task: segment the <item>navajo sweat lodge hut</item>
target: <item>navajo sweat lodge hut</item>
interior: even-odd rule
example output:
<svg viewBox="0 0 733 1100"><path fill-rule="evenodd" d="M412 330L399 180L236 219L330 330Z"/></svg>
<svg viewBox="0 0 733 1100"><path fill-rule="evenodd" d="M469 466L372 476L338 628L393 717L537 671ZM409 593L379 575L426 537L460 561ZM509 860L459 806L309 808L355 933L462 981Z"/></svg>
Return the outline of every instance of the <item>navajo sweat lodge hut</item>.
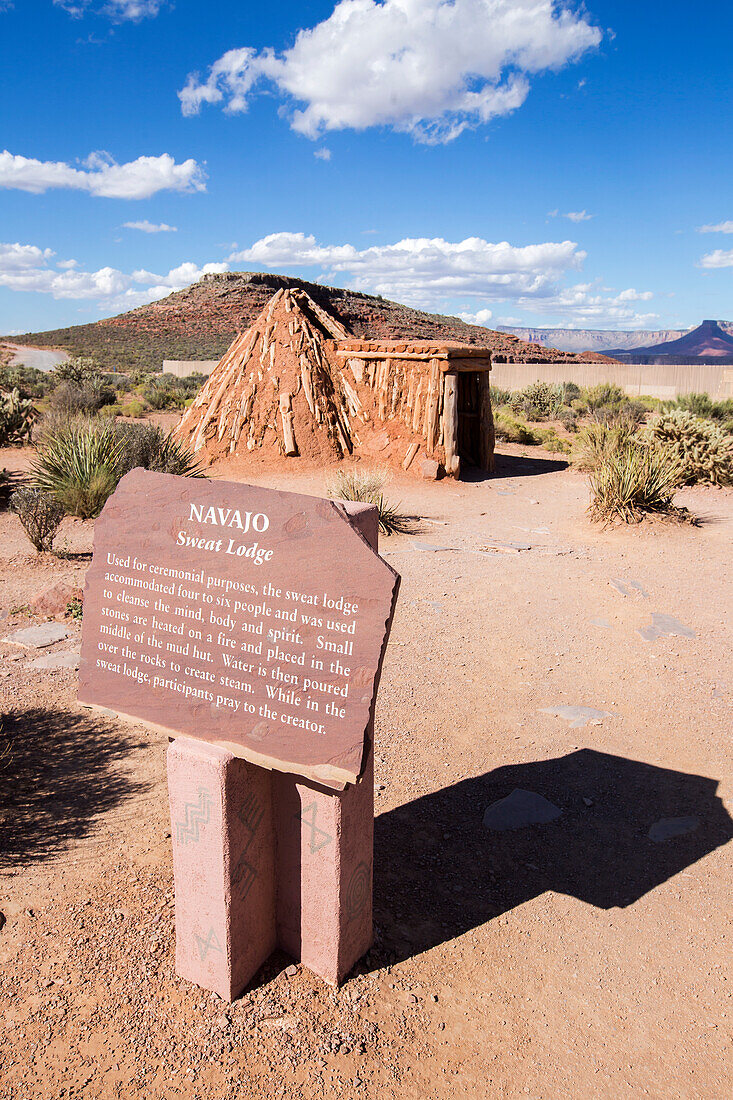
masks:
<svg viewBox="0 0 733 1100"><path fill-rule="evenodd" d="M493 470L494 432L489 386L490 350L450 341L371 341L352 338L338 320L315 303L302 288L280 288L250 328L235 338L175 430L176 437L211 460L258 451L290 457L300 456L326 462L357 453L438 476L440 470L459 478L462 465Z"/></svg>

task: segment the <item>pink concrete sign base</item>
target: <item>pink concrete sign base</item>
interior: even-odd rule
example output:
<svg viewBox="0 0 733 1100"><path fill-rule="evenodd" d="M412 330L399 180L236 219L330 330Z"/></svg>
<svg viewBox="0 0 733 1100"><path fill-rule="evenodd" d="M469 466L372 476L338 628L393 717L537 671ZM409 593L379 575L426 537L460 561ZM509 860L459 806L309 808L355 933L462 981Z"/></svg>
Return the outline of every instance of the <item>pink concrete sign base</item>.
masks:
<svg viewBox="0 0 733 1100"><path fill-rule="evenodd" d="M179 975L229 1000L237 998L277 945L330 984L338 985L372 944L372 881L374 802L372 719L367 730L364 766L359 781L340 792L294 775L268 771L215 746L181 736L168 749L168 773L176 907L176 967ZM353 524L376 550L377 540L376 508L350 505Z"/></svg>
<svg viewBox="0 0 733 1100"><path fill-rule="evenodd" d="M373 772L371 750L366 770L359 782L340 793L290 775L266 771L216 747L181 737L168 747L168 770L176 908L176 967L179 975L231 1001L240 994L277 945L330 984L338 985L372 944Z"/></svg>

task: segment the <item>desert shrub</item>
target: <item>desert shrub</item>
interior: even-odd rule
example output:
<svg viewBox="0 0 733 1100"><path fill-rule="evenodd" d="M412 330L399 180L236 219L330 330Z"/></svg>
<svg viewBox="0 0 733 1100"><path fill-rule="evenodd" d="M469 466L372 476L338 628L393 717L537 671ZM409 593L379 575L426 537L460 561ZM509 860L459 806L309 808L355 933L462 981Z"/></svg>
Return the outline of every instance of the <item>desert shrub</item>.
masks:
<svg viewBox="0 0 733 1100"><path fill-rule="evenodd" d="M509 403L512 412L525 415L527 419L535 421L544 420L554 417L559 407L562 403L558 386L545 382L538 381L512 394Z"/></svg>
<svg viewBox="0 0 733 1100"><path fill-rule="evenodd" d="M690 393L685 395L680 395L675 401L670 403L670 408L688 412L700 418L709 420L724 421L733 416L733 398L717 402L713 401L707 393Z"/></svg>
<svg viewBox="0 0 733 1100"><path fill-rule="evenodd" d="M138 467L158 472L193 477L205 477L204 471L190 449L157 426L148 423L142 424L118 423L115 427L115 436L121 446L120 459L120 476Z"/></svg>
<svg viewBox="0 0 733 1100"><path fill-rule="evenodd" d="M37 460L31 471L34 486L52 496L67 513L85 519L98 516L108 498L114 490L121 475L120 468L123 445L117 438L114 423L91 420L85 423L71 423L54 435L46 434L39 446Z"/></svg>
<svg viewBox="0 0 733 1100"><path fill-rule="evenodd" d="M113 419L122 413L121 406L115 403L104 405L98 410L98 415L103 418Z"/></svg>
<svg viewBox="0 0 733 1100"><path fill-rule="evenodd" d="M105 375L105 382L117 393L128 393L132 388L132 382L130 378L127 374L117 372Z"/></svg>
<svg viewBox="0 0 733 1100"><path fill-rule="evenodd" d="M340 470L326 485L328 495L333 498L367 503L375 505L378 511L380 531L386 535L407 530L409 525L407 519L399 511L399 506L388 502L384 496L384 476L373 471Z"/></svg>
<svg viewBox="0 0 733 1100"><path fill-rule="evenodd" d="M557 417L565 430L569 432L574 433L578 431L578 414L572 407L565 405L558 410Z"/></svg>
<svg viewBox="0 0 733 1100"><path fill-rule="evenodd" d="M138 419L144 416L146 411L146 406L141 400L135 399L131 399L122 407L118 406L118 411L124 416Z"/></svg>
<svg viewBox="0 0 733 1100"><path fill-rule="evenodd" d="M618 408L628 399L619 385L605 382L583 389L581 393L581 398L591 411L603 408Z"/></svg>
<svg viewBox="0 0 733 1100"><path fill-rule="evenodd" d="M55 382L50 372L45 372L22 365L0 365L0 391L11 391L17 388L21 398L32 399L43 398L53 387Z"/></svg>
<svg viewBox="0 0 733 1100"><path fill-rule="evenodd" d="M16 490L11 499L11 508L17 515L30 541L39 552L50 551L64 515L64 507L53 497L39 488L24 487Z"/></svg>
<svg viewBox="0 0 733 1100"><path fill-rule="evenodd" d="M18 445L30 439L33 426L37 413L30 399L22 398L17 388L7 392L0 392L0 446Z"/></svg>
<svg viewBox="0 0 733 1100"><path fill-rule="evenodd" d="M567 406L571 406L573 401L581 399L581 389L575 382L564 382L559 384L558 389L558 396L561 404Z"/></svg>
<svg viewBox="0 0 733 1100"><path fill-rule="evenodd" d="M514 443L536 445L540 443L539 436L529 426L512 415L499 409L494 415L494 422L496 439Z"/></svg>
<svg viewBox="0 0 733 1100"><path fill-rule="evenodd" d="M733 483L733 439L715 423L682 410L660 414L649 427L649 438L678 459L681 469L681 484L692 484L700 482L708 482L719 485L729 485Z"/></svg>
<svg viewBox="0 0 733 1100"><path fill-rule="evenodd" d="M203 375L197 374L182 378L169 374L163 374L148 379L137 389L153 409L158 410L183 408L187 398L192 397L197 393L205 379Z"/></svg>
<svg viewBox="0 0 733 1100"><path fill-rule="evenodd" d="M605 452L590 472L589 477L592 498L589 510L592 519L607 522L617 518L627 522L638 522L648 513L675 513L673 502L674 492L679 483L681 465L676 456L657 446L644 444L632 437L627 438Z"/></svg>
<svg viewBox="0 0 733 1100"><path fill-rule="evenodd" d="M599 463L613 455L630 441L633 433L628 425L618 424L611 424L600 421L596 421L589 424L580 431L575 442L573 462L576 467L583 470L594 470Z"/></svg>
<svg viewBox="0 0 733 1100"><path fill-rule="evenodd" d="M491 385L490 390L491 401L494 408L504 405L508 405L512 396L511 391L502 388L497 386Z"/></svg>
<svg viewBox="0 0 733 1100"><path fill-rule="evenodd" d="M78 382L67 380L61 381L54 390L49 399L49 408L72 415L76 414L90 415L99 411L103 406L113 404L116 398L114 390L99 376L89 380Z"/></svg>
<svg viewBox="0 0 733 1100"><path fill-rule="evenodd" d="M567 441L558 436L554 428L537 428L534 433L538 439L540 445L546 449L555 453L570 453L572 450L572 445Z"/></svg>
<svg viewBox="0 0 733 1100"><path fill-rule="evenodd" d="M91 357L74 356L56 366L52 372L57 382L66 382L79 386L97 380L101 378L101 368L95 359Z"/></svg>

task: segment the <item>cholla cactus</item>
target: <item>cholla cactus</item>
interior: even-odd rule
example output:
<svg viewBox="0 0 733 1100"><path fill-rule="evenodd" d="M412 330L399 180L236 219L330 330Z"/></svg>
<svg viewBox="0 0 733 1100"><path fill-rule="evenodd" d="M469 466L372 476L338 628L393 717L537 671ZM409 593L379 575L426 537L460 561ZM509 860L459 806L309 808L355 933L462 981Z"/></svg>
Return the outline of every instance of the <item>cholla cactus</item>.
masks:
<svg viewBox="0 0 733 1100"><path fill-rule="evenodd" d="M675 410L663 414L653 420L648 429L649 437L660 446L678 457L682 466L682 484L692 484L700 482L707 482L719 485L733 484L733 439L716 424L683 410Z"/></svg>
<svg viewBox="0 0 733 1100"><path fill-rule="evenodd" d="M12 391L0 392L0 446L6 446L21 443L30 437L33 424L37 414L31 400L22 398L18 389L14 387Z"/></svg>

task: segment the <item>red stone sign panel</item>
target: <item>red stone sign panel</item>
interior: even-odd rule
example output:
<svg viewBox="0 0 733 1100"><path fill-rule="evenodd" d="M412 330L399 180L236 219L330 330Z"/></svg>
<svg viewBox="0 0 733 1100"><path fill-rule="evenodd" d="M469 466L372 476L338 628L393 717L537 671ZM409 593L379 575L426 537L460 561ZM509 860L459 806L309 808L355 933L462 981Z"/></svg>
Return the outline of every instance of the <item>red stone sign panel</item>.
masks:
<svg viewBox="0 0 733 1100"><path fill-rule="evenodd" d="M257 764L303 775L339 788L358 779L400 577L370 547L339 503L236 483L169 476L136 469L123 478L96 524L93 562L86 579L79 702L108 708L170 731L213 742Z"/></svg>

